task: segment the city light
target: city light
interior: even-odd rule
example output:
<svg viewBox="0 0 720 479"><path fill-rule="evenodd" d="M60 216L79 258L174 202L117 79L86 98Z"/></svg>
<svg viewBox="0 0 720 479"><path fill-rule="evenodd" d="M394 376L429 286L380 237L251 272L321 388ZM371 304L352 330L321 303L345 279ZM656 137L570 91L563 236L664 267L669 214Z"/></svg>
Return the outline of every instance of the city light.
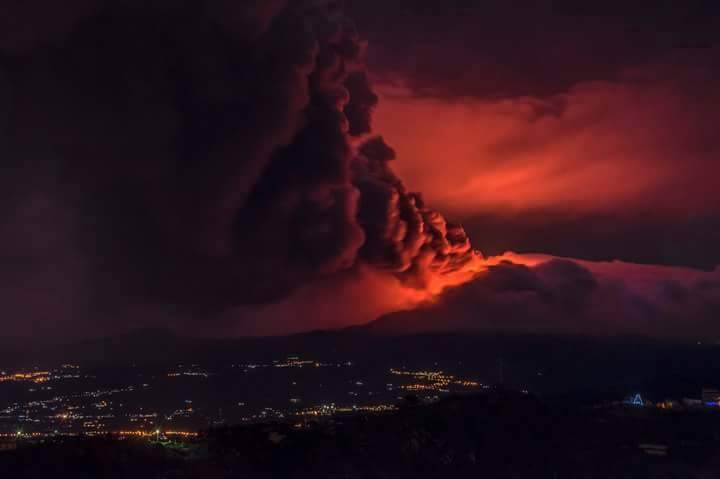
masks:
<svg viewBox="0 0 720 479"><path fill-rule="evenodd" d="M424 402L438 401L438 395L463 392L488 387L474 379L438 370L394 368L384 370L385 377L377 380L355 374L337 391L329 389L327 399L316 403L310 400L310 391L325 390L322 383L327 381L325 367L335 373L340 368L356 368L356 362L345 359L332 361L291 356L281 359L228 364L211 370L199 364L178 364L156 372L133 373L137 379L123 384L112 384L98 371L90 371L68 362L54 369L7 371L1 373L4 382L28 383L26 396L20 396L0 406L0 434L11 433L13 437L44 437L82 434L90 436L115 435L122 437L146 437L158 440L167 437L192 437L192 431L202 430L209 425L262 422L272 420L284 421L292 417L328 417L345 414L379 414L397 410L398 391L417 393ZM163 403L149 407L144 402L144 392L163 386L162 381L189 381L190 391L200 386L197 380L235 381L246 375L256 382L258 375L286 375L287 396L282 407L271 407L248 397L242 397L223 413L206 401L195 401L184 394L179 397L164 396ZM26 429L26 433L17 433L15 428L21 425ZM303 381L299 380L298 370L305 368Z"/></svg>

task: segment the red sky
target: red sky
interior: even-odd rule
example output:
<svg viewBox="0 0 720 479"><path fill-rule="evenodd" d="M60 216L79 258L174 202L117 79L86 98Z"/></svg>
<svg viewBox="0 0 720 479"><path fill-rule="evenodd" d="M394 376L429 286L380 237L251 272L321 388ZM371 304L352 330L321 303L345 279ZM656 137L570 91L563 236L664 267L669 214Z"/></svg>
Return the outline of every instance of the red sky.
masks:
<svg viewBox="0 0 720 479"><path fill-rule="evenodd" d="M617 80L578 83L566 92L546 98L528 96L495 100L462 96L456 98L417 96L407 87L387 86L380 87L381 99L376 118L377 129L398 152L397 170L411 187L421 191L431 203L452 215L467 217L474 214L514 215L538 210L568 217L605 214L661 216L670 220L719 211L716 192L720 186L719 146L715 140L720 111L708 106L720 102L720 88L706 83L708 66L701 64L676 64L667 62L624 71Z"/></svg>
<svg viewBox="0 0 720 479"><path fill-rule="evenodd" d="M711 269L720 262L720 210L717 133L720 74L718 55L720 15L714 2L662 2L651 5L610 0L602 2L555 2L551 8L538 4L517 5L493 1L476 4L462 1L404 0L389 2L369 0L349 3L369 44L368 59L382 96L375 122L378 130L399 153L395 167L411 189L421 191L432 204L462 222L477 247L494 255L510 249L600 260L623 259L627 261L681 265Z"/></svg>

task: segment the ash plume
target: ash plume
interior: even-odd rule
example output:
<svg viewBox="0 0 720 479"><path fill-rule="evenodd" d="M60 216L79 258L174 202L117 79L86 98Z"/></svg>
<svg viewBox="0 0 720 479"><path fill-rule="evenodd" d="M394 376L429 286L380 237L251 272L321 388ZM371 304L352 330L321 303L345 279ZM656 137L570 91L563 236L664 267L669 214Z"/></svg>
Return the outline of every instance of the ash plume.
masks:
<svg viewBox="0 0 720 479"><path fill-rule="evenodd" d="M0 295L9 305L10 331L22 335L31 331L105 330L98 316L123 317L122 311L162 309L183 315L208 317L235 306L267 305L287 297L299 288L369 268L427 296L474 276L480 261L463 230L426 206L419 195L409 192L389 166L395 153L379 138L368 139L377 100L364 69L365 43L334 1L128 1L112 3L75 0L52 17L53 1L35 0L6 7L0 26L0 97L6 106L0 118L5 173L0 182L5 201L0 209L1 283L14 286Z"/></svg>
<svg viewBox="0 0 720 479"><path fill-rule="evenodd" d="M372 264L395 273L417 287L433 289L437 293L443 286L466 281L481 268L481 254L474 250L463 228L459 225L448 223L442 215L426 206L420 194L409 192L389 166L389 162L395 158L395 153L380 136L368 140L359 149L360 154L354 165L357 185L361 192L359 218L360 223L369 235L361 251L361 256Z"/></svg>

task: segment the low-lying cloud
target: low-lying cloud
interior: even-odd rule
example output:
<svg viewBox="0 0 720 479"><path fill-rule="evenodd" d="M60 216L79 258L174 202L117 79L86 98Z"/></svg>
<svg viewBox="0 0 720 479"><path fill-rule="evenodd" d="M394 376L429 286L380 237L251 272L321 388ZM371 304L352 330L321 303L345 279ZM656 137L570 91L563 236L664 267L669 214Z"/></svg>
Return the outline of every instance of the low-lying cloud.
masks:
<svg viewBox="0 0 720 479"><path fill-rule="evenodd" d="M400 333L439 331L494 331L599 335L606 336L634 334L678 340L717 341L720 329L716 319L720 309L720 269L708 272L693 269L642 265L619 262L602 262L580 261L543 255L525 255L508 253L488 260L489 269L471 282L453 289L435 302L417 310L390 314L370 326L377 331Z"/></svg>

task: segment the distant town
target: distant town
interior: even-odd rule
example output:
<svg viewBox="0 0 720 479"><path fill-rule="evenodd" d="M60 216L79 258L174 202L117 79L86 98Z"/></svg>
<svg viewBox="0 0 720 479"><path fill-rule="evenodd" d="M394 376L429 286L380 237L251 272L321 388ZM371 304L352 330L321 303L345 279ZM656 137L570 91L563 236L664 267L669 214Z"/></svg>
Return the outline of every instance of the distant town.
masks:
<svg viewBox="0 0 720 479"><path fill-rule="evenodd" d="M0 435L7 438L38 437L81 434L86 435L154 436L160 433L171 436L191 435L208 428L224 425L280 420L295 420L351 413L374 413L394 410L398 402L411 393L424 402L437 401L442 395L467 393L490 388L477 378L460 376L440 370L418 370L394 367L370 376L355 374L355 364L352 360L329 363L293 356L265 363L257 362L230 364L223 368L209 369L197 364L180 364L164 369L129 367L124 370L86 370L75 364L64 364L48 370L35 369L0 372ZM274 385L269 392L253 386L258 383Z"/></svg>
<svg viewBox="0 0 720 479"><path fill-rule="evenodd" d="M713 381L717 351L697 345L657 353L654 345L611 343L552 342L550 351L529 340L502 341L475 337L458 339L455 347L437 351L435 360L417 352L425 350L425 337L394 342L389 355L374 354L374 347L352 352L342 349L307 348L307 354L277 352L258 347L258 360L250 347L207 348L213 354L181 353L190 360L179 362L171 347L166 357L145 357L128 353L113 355L114 361L92 362L93 354L73 354L78 360L50 361L35 355L37 365L0 367L0 465L12 478L36 470L36 477L46 477L62 463L67 471L96 471L88 477L102 477L103 471L119 471L115 477L249 477L271 469L277 477L303 477L297 471L317 471L317 477L376 477L387 468L402 467L420 471L466 471L465 477L529 477L554 478L662 477L665 470L677 471L676 478L705 479L720 467L720 393ZM607 361L567 360L595 348L612 348L616 354L642 359L609 365ZM669 374L675 368L698 370L698 376ZM297 345L279 344L286 349L301 350ZM710 367L696 368L701 361Z"/></svg>
<svg viewBox="0 0 720 479"><path fill-rule="evenodd" d="M177 364L170 367L129 366L125 368L87 370L75 364L64 364L45 370L35 368L0 372L0 439L14 440L81 435L160 438L187 438L209 429L230 425L283 421L302 427L307 421L346 414L383 413L396 410L399 403L411 397L421 404L433 403L447 396L477 394L493 388L493 381L440 369L416 369L400 366L369 372L351 360L327 362L296 356L265 362L242 362L214 368L206 368L199 364ZM632 407L675 410L702 409L720 412L720 389L706 386L694 397L648 399L640 392L628 391L627 397L595 402L594 408ZM518 393L531 394L525 387Z"/></svg>

